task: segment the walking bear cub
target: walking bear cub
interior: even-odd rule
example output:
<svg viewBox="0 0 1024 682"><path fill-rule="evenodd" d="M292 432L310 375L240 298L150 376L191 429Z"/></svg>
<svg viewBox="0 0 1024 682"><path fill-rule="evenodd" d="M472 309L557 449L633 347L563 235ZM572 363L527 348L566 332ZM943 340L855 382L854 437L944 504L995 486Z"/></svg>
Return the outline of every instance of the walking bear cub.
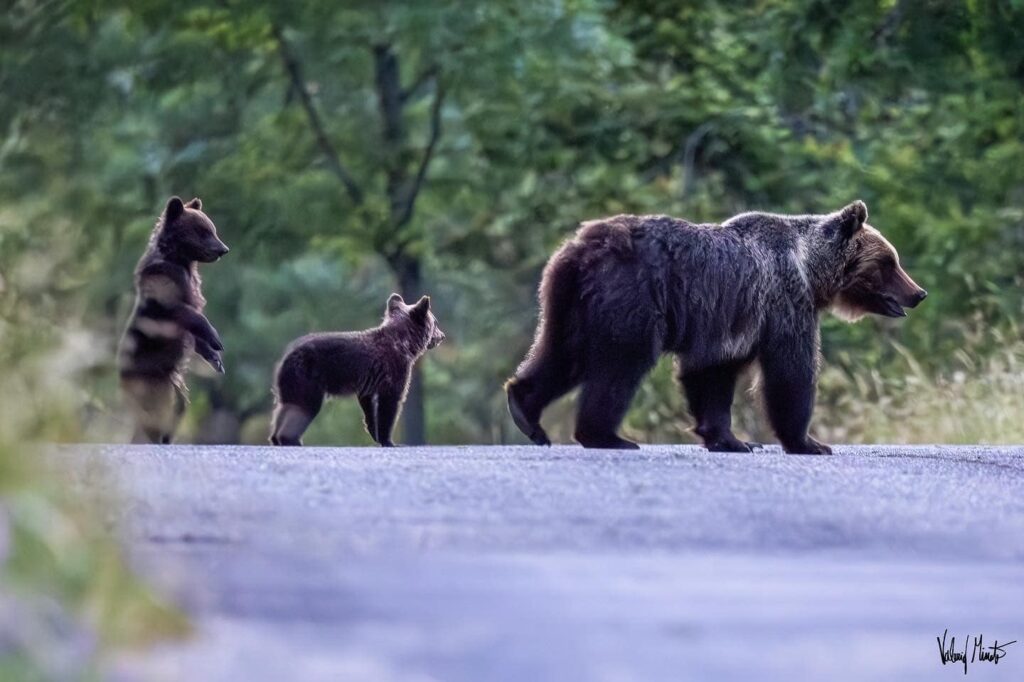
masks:
<svg viewBox="0 0 1024 682"><path fill-rule="evenodd" d="M437 346L446 338L430 309L430 299L426 295L413 305L407 305L397 292L388 298L384 317L380 327L358 332L313 333L299 338L288 347L276 370L274 384L276 400L270 442L275 445L301 445L301 437L321 409L325 396L356 395L363 412L366 429L375 442L388 447L393 446L391 434L407 392L413 365L424 352Z"/></svg>
<svg viewBox="0 0 1024 682"><path fill-rule="evenodd" d="M186 204L176 196L169 200L153 231L148 245L135 270L136 303L119 348L120 385L134 417L135 431L133 442L170 443L185 409L187 389L183 378L190 350L194 350L219 373L225 371L221 356L223 346L217 332L202 312L205 305L197 264L216 261L230 250L219 238L213 223L203 212L201 200L196 197Z"/></svg>
<svg viewBox="0 0 1024 682"><path fill-rule="evenodd" d="M831 454L830 448L808 436L816 386L820 312L828 309L851 322L868 313L901 318L928 295L901 268L896 250L877 230L866 224L867 207L858 201L827 215L788 216L754 212L736 216L720 225L700 225L664 216L619 216L587 223L551 257L545 269L539 291L541 314L532 348L506 387L509 409L517 427L537 445L551 444L538 419L547 405L582 383L574 438L586 448L637 448L635 444L616 435L639 383L663 353L675 353L678 376L696 422L695 431L712 451L750 451L731 431L731 405L738 374L754 360L760 364L767 416L787 453Z"/></svg>

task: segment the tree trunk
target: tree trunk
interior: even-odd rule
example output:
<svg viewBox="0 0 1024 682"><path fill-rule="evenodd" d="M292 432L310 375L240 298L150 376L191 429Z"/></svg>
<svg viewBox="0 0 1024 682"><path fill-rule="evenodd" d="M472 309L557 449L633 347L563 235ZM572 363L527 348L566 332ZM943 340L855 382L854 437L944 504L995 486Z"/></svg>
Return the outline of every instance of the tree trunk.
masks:
<svg viewBox="0 0 1024 682"><path fill-rule="evenodd" d="M425 409L421 370L418 364L413 367L412 374L412 380L402 414L403 433L405 443L411 445L421 445L426 443ZM422 294L421 270L419 260L406 256L399 268L398 274L400 293L407 302L414 303Z"/></svg>
<svg viewBox="0 0 1024 682"><path fill-rule="evenodd" d="M382 120L382 136L386 181L386 191L389 202L389 241L401 241L404 237L402 230L411 215L406 209L408 186L408 175L406 166L405 131L402 120L403 104L398 57L391 45L374 46L375 74L379 108ZM426 435L422 381L419 367L414 365L411 383L402 414L402 423L405 443L411 445L426 444ZM401 295L411 304L421 295L421 265L418 258L409 254L407 250L391 243L384 243L382 251L390 253L389 263L396 274Z"/></svg>

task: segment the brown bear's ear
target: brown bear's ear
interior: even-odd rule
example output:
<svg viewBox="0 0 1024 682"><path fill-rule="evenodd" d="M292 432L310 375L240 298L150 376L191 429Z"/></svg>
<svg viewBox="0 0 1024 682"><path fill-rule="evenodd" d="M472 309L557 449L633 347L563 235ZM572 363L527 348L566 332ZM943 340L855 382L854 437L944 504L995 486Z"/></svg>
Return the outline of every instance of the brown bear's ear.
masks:
<svg viewBox="0 0 1024 682"><path fill-rule="evenodd" d="M430 309L430 296L423 296L413 307L410 312L410 315L416 319L422 320L426 318L426 316Z"/></svg>
<svg viewBox="0 0 1024 682"><path fill-rule="evenodd" d="M187 208L197 210L202 210L202 204L201 200L197 197L195 197L184 206Z"/></svg>
<svg viewBox="0 0 1024 682"><path fill-rule="evenodd" d="M181 199L177 196L172 196L168 201L165 208L164 213L165 222L170 222L181 216L184 211L184 205Z"/></svg>
<svg viewBox="0 0 1024 682"><path fill-rule="evenodd" d="M392 293L389 297L387 301L387 311L390 313L404 305L404 301L401 295L397 293Z"/></svg>
<svg viewBox="0 0 1024 682"><path fill-rule="evenodd" d="M842 209L840 216L840 232L844 238L848 238L859 231L865 222L868 214L866 205L862 200L857 200Z"/></svg>

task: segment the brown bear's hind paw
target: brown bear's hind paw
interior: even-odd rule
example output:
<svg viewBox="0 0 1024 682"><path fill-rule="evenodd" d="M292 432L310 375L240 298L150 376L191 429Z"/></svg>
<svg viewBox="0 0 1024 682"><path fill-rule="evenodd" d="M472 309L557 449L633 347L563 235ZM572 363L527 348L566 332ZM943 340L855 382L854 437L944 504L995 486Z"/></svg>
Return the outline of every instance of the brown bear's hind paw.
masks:
<svg viewBox="0 0 1024 682"><path fill-rule="evenodd" d="M621 438L614 434L592 436L583 433L577 432L574 437L584 448L605 449L638 450L640 446L634 442Z"/></svg>
<svg viewBox="0 0 1024 682"><path fill-rule="evenodd" d="M510 384L507 393L508 410L517 428L532 441L535 445L542 446L550 446L551 442L543 428L536 422L528 419L521 406L515 390L515 384Z"/></svg>

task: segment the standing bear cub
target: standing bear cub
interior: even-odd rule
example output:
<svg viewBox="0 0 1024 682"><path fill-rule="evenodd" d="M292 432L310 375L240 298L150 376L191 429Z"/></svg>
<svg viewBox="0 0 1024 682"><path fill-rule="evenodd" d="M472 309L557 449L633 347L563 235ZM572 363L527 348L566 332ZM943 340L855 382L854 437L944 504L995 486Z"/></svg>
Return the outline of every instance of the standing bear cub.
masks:
<svg viewBox="0 0 1024 682"><path fill-rule="evenodd" d="M183 378L190 351L194 350L219 373L224 371L221 354L223 346L217 332L202 312L205 305L197 263L212 263L230 251L218 237L214 223L203 213L201 199L195 198L185 204L175 195L168 202L153 231L147 248L135 270L136 303L119 348L120 385L134 417L135 429L134 442L170 443L185 409L187 389Z"/></svg>
<svg viewBox="0 0 1024 682"><path fill-rule="evenodd" d="M375 442L387 447L394 446L391 435L409 386L413 365L424 352L437 346L446 338L430 309L430 298L424 295L415 305L407 305L398 293L389 296L382 324L375 328L358 332L313 333L299 338L288 347L275 372L274 391L276 399L270 442L275 445L301 445L301 437L321 409L325 396L356 395L364 415L366 429Z"/></svg>
<svg viewBox="0 0 1024 682"><path fill-rule="evenodd" d="M741 214L720 225L695 224L665 216L619 216L587 223L548 260L540 287L540 319L532 348L506 387L509 410L518 428L537 445L551 444L539 421L545 407L581 383L575 439L587 448L637 448L635 444L616 435L640 381L663 353L675 353L678 376L696 422L695 431L712 451L750 451L731 431L731 405L738 376L750 363L759 362L768 419L788 453L831 454L830 448L807 435L816 391L820 312L829 309L850 322L870 313L899 318L928 295L901 268L896 250L877 230L866 224L867 207L859 200L833 214L789 216L755 212Z"/></svg>

